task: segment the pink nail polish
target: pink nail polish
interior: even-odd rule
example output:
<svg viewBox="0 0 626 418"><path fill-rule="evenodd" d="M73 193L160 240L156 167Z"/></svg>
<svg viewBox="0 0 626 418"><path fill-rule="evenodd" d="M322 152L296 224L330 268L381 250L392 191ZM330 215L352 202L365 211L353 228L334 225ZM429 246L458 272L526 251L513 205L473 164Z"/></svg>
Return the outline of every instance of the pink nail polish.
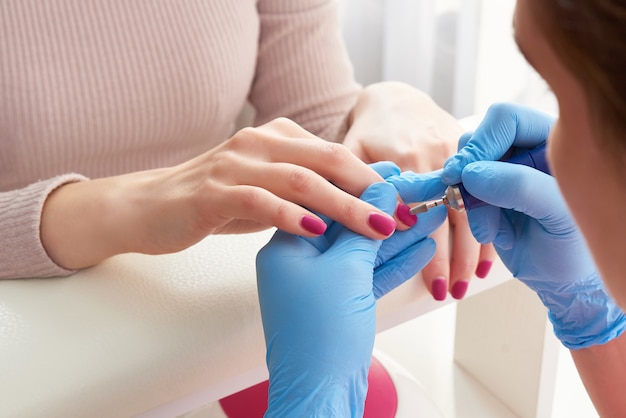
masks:
<svg viewBox="0 0 626 418"><path fill-rule="evenodd" d="M433 280L431 290L434 299L438 301L442 301L446 299L447 293L447 281L443 278L437 278Z"/></svg>
<svg viewBox="0 0 626 418"><path fill-rule="evenodd" d="M306 230L314 234L319 235L323 234L328 226L324 222L316 218L306 215L301 218L301 226Z"/></svg>
<svg viewBox="0 0 626 418"><path fill-rule="evenodd" d="M394 231L396 227L396 223L392 218L376 212L371 212L368 219L368 222L371 227L378 232L386 236L391 235Z"/></svg>
<svg viewBox="0 0 626 418"><path fill-rule="evenodd" d="M487 260L483 261L481 261L478 265L475 273L478 278L485 278L488 274L494 262Z"/></svg>
<svg viewBox="0 0 626 418"><path fill-rule="evenodd" d="M467 291L469 283L468 281L459 281L454 284L452 288L451 293L452 297L458 300L462 299L465 295Z"/></svg>
<svg viewBox="0 0 626 418"><path fill-rule="evenodd" d="M410 213L410 209L408 205L404 204L399 204L396 211L396 216L401 222L410 227L416 224L417 220L417 216Z"/></svg>

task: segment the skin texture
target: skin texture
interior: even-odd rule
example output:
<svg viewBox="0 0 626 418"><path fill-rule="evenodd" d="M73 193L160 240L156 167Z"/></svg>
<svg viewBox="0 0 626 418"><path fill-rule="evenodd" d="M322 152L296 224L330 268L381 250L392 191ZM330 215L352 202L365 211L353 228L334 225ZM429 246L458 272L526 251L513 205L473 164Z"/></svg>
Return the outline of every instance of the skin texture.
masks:
<svg viewBox="0 0 626 418"><path fill-rule="evenodd" d="M601 146L591 121L587 98L582 85L560 61L534 22L529 9L536 0L518 0L514 20L515 34L519 47L528 60L552 88L559 104L559 117L550 135L548 152L551 168L564 197L585 237L609 291L622 308L626 308L626 282L623 277L626 270L626 260L623 255L626 226L623 222L623 209L626 204L626 199L623 169L614 164L615 156ZM600 415L606 417L626 416L626 400L623 396L623 389L626 378L626 336L622 335L606 344L573 351L572 355L585 386Z"/></svg>
<svg viewBox="0 0 626 418"><path fill-rule="evenodd" d="M351 114L351 125L344 141L346 146L367 163L389 160L395 162L403 171L428 172L441 168L446 159L456 152L458 140L463 131L457 120L438 106L429 96L403 83L394 82L372 84L364 89ZM473 237L465 214L450 209L448 216L448 221L432 235L438 246L432 261L421 271L428 289L432 292L436 280L456 298L461 300L467 289L467 283L471 280L480 264L489 266L496 257L495 251L491 245L480 246ZM404 229L401 224L398 229Z"/></svg>

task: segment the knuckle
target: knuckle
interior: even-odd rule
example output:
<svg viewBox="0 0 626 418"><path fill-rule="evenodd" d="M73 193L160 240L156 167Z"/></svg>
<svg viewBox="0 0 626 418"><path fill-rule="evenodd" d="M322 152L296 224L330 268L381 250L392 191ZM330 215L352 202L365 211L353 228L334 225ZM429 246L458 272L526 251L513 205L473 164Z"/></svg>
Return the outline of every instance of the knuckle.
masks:
<svg viewBox="0 0 626 418"><path fill-rule="evenodd" d="M263 198L261 189L249 187L239 189L238 197L237 199L245 212L254 213L261 209Z"/></svg>
<svg viewBox="0 0 626 418"><path fill-rule="evenodd" d="M360 211L361 207L359 200L355 198L349 197L346 202L341 208L341 215L343 219L358 219L358 215Z"/></svg>
<svg viewBox="0 0 626 418"><path fill-rule="evenodd" d="M286 224L289 218L290 206L285 202L280 202L274 209L273 207L272 216L273 224L277 226Z"/></svg>
<svg viewBox="0 0 626 418"><path fill-rule="evenodd" d="M314 178L313 173L309 170L303 167L297 167L290 168L287 178L288 186L291 190L295 191L300 194L305 194L311 191L313 187L314 183Z"/></svg>
<svg viewBox="0 0 626 418"><path fill-rule="evenodd" d="M295 122L290 119L286 117L279 117L274 119L267 124L267 126L273 129L278 131L287 133L295 131L300 128Z"/></svg>
<svg viewBox="0 0 626 418"><path fill-rule="evenodd" d="M250 127L245 127L240 130L233 136L229 139L228 144L231 149L238 150L244 149L248 147L250 143L254 141L254 139L260 135L260 131L256 128Z"/></svg>
<svg viewBox="0 0 626 418"><path fill-rule="evenodd" d="M350 159L354 157L351 151L345 146L341 144L331 142L323 141L319 148L321 161L326 161L329 165L334 166L339 166L345 163Z"/></svg>
<svg viewBox="0 0 626 418"><path fill-rule="evenodd" d="M231 150L225 150L216 154L215 154L206 169L210 174L210 178L216 181L227 183L232 181L233 173L232 167L241 164L237 154Z"/></svg>
<svg viewBox="0 0 626 418"><path fill-rule="evenodd" d="M489 106L487 113L493 116L494 117L501 117L509 115L511 111L511 107L508 103L499 102L493 104Z"/></svg>
<svg viewBox="0 0 626 418"><path fill-rule="evenodd" d="M280 125L284 125L289 126L295 125L295 122L294 122L288 118L283 116L279 117L277 117L277 118L273 120L273 123Z"/></svg>

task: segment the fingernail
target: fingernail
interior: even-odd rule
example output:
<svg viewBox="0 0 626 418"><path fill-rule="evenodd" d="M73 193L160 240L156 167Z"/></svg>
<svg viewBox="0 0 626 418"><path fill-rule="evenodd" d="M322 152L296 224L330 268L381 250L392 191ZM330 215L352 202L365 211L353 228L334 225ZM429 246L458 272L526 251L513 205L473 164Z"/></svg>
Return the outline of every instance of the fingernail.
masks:
<svg viewBox="0 0 626 418"><path fill-rule="evenodd" d="M319 219L306 215L301 218L301 226L306 230L314 234L319 235L323 234L328 226L324 222Z"/></svg>
<svg viewBox="0 0 626 418"><path fill-rule="evenodd" d="M465 295L467 291L469 283L468 281L459 281L454 284L452 288L451 293L452 297L458 300L462 299Z"/></svg>
<svg viewBox="0 0 626 418"><path fill-rule="evenodd" d="M368 222L371 227L378 232L386 236L388 236L393 233L396 227L396 223L392 218L376 212L371 212L368 219Z"/></svg>
<svg viewBox="0 0 626 418"><path fill-rule="evenodd" d="M447 281L443 278L437 278L433 280L431 290L434 299L438 301L442 301L446 299L447 293Z"/></svg>
<svg viewBox="0 0 626 418"><path fill-rule="evenodd" d="M417 221L417 216L410 213L410 209L408 205L404 204L399 204L397 207L396 214L397 218L403 223L409 227L414 225Z"/></svg>
<svg viewBox="0 0 626 418"><path fill-rule="evenodd" d="M483 261L481 261L478 265L475 273L478 278L485 278L488 274L494 262L487 260Z"/></svg>

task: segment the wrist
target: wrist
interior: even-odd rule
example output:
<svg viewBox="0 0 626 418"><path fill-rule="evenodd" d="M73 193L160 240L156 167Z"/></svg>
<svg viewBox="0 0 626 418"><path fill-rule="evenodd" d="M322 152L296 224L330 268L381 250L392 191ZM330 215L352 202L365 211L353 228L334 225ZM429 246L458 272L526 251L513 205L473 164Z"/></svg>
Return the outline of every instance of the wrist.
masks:
<svg viewBox="0 0 626 418"><path fill-rule="evenodd" d="M369 363L368 367L364 367L354 371L350 377L343 376L339 377L331 373L322 374L305 372L298 375L297 381L293 379L293 375L287 374L288 380L282 379L279 375L270 373L270 384L268 396L268 408L265 417L303 416L310 417L362 417L364 412L364 405L367 394Z"/></svg>
<svg viewBox="0 0 626 418"><path fill-rule="evenodd" d="M66 184L53 191L45 201L41 217L40 234L42 244L51 259L61 267L72 270L80 269L92 266L114 255L131 251L127 246L129 242L125 237L134 235L128 227L120 227L123 203L118 200L114 186L114 177Z"/></svg>
<svg viewBox="0 0 626 418"><path fill-rule="evenodd" d="M604 344L621 335L626 328L626 317L622 311L607 292L601 280L595 276L583 282L579 282L555 291L546 291L538 293L541 300L548 309L548 316L553 326L554 332L558 339L568 348L574 350L600 344Z"/></svg>

